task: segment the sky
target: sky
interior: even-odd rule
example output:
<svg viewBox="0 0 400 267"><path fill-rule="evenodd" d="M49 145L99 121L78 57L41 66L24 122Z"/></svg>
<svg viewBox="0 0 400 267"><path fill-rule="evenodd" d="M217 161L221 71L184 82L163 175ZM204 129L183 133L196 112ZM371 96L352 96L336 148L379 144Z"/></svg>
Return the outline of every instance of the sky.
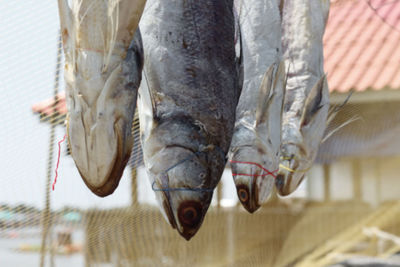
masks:
<svg viewBox="0 0 400 267"><path fill-rule="evenodd" d="M42 208L44 204L50 130L49 124L39 122L39 116L32 113L31 105L52 97L56 62L59 24L58 18L57 1L51 0L13 0L11 1L0 1L0 170L0 203L7 203L13 205L23 203ZM81 179L76 169L72 158L61 153L58 178L55 190L51 192L51 208L58 209L65 205L74 206L82 208L95 207L105 208L128 205L130 201L130 188L129 169L126 170L118 188L111 196L104 198L97 197L88 190ZM155 204L155 198L143 168L139 173L139 201ZM223 198L234 203L237 199L230 173L226 171L223 177L224 187ZM56 134L56 141L61 140L65 133L64 127L57 125ZM61 78L59 91L64 90L63 82ZM54 155L58 152L55 145ZM64 153L66 144L62 144Z"/></svg>

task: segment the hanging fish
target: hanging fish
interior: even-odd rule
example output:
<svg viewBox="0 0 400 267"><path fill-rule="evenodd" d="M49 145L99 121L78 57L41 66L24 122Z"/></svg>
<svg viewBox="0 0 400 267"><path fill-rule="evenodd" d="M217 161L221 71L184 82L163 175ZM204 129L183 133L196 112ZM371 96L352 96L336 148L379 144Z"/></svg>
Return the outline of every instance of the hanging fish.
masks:
<svg viewBox="0 0 400 267"><path fill-rule="evenodd" d="M66 96L68 112L67 121L67 134L72 157L85 183L93 193L99 196L105 196L111 194L117 186L130 155L133 142L131 134L131 127L136 103L137 91L140 84L143 61L140 31L135 34L146 0L111 0L105 1L69 0L58 0L62 38L65 57L65 68Z"/></svg>
<svg viewBox="0 0 400 267"><path fill-rule="evenodd" d="M232 172L239 199L248 212L255 212L269 196L274 184L274 179L279 168L281 133L281 121L285 82L285 71L284 64L280 63L282 54L281 50L281 19L279 7L280 0L241 0L235 2L239 14L243 57L244 75L243 86L236 112L236 122L230 150Z"/></svg>
<svg viewBox="0 0 400 267"><path fill-rule="evenodd" d="M276 179L276 187L281 195L287 195L291 193L297 188L307 172L311 167L316 157L326 126L329 104L329 91L323 67L323 44L322 40L329 12L330 0L309 0L305 1L289 0L284 0L283 7L282 30L282 43L288 78L287 82L282 127L281 163L279 173Z"/></svg>
<svg viewBox="0 0 400 267"><path fill-rule="evenodd" d="M142 87L139 92L139 114L144 160L151 184L165 218L187 241L196 233L201 225L212 198L213 191L220 179L226 163L226 157L232 137L235 118L235 110L239 96L238 77L235 61L233 0L153 0L149 0L140 25L145 45L145 73L149 90Z"/></svg>

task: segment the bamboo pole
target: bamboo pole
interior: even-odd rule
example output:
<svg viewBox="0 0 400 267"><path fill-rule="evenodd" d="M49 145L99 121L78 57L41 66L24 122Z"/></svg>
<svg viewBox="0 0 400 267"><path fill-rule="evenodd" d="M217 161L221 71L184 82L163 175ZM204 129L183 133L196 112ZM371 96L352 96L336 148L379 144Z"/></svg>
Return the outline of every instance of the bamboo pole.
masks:
<svg viewBox="0 0 400 267"><path fill-rule="evenodd" d="M326 164L323 166L324 180L324 201L327 202L331 200L330 187L330 165Z"/></svg>
<svg viewBox="0 0 400 267"><path fill-rule="evenodd" d="M218 182L217 189L217 207L220 208L221 206L222 194L222 190L223 184L222 186L222 182L221 180L219 184Z"/></svg>
<svg viewBox="0 0 400 267"><path fill-rule="evenodd" d="M384 228L388 223L398 216L398 212L400 209L400 203L390 203L383 206L358 223L339 233L333 238L327 241L305 257L300 262L295 265L297 267L320 266L325 266L334 263L336 255L342 255L361 241L366 239L366 237L363 233L363 229L371 226Z"/></svg>
<svg viewBox="0 0 400 267"><path fill-rule="evenodd" d="M138 203L138 198L137 181L137 169L136 164L134 168L133 166L131 169L131 206L133 207L137 207Z"/></svg>
<svg viewBox="0 0 400 267"><path fill-rule="evenodd" d="M353 196L355 200L360 201L362 200L362 190L361 171L361 165L359 160L355 159L352 164L353 174Z"/></svg>
<svg viewBox="0 0 400 267"><path fill-rule="evenodd" d="M53 165L53 159L55 139L55 128L57 124L57 114L56 107L59 100L57 95L59 86L59 80L61 61L61 35L59 31L57 51L56 67L54 83L54 98L53 109L50 121L51 125L50 129L49 148L47 166L47 173L45 189L45 208L42 214L42 228L43 226L42 235L41 245L40 252L40 267L44 267L45 261L47 242L52 223L50 201L50 187L52 175ZM54 250L50 248L50 260L51 266L54 266ZM50 238L50 246L51 244L51 240Z"/></svg>

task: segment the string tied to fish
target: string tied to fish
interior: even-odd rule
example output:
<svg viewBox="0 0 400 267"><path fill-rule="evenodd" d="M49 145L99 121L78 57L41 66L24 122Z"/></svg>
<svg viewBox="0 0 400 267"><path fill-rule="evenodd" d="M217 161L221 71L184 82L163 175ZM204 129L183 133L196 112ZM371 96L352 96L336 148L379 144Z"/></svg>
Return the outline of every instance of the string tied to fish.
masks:
<svg viewBox="0 0 400 267"><path fill-rule="evenodd" d="M305 169L299 170L295 170L289 167L282 164L279 164L279 167L288 171L292 173L305 173L309 171L312 167L312 166L309 167ZM281 160L290 160L294 158L291 157L281 157Z"/></svg>
<svg viewBox="0 0 400 267"><path fill-rule="evenodd" d="M226 157L224 152L220 147L210 144L212 145L205 146L201 146L199 150L191 155L176 163L168 168L163 172L160 174L163 176L167 176L167 173L181 164L192 159L197 156L208 151L213 150L217 150L222 156L222 158L226 160ZM194 188L182 187L172 188L168 187L164 188L159 188L155 187L157 181L153 181L152 186L152 190L156 192L161 191L161 192L182 191L203 192L213 192L215 188L200 188L196 187Z"/></svg>
<svg viewBox="0 0 400 267"><path fill-rule="evenodd" d="M263 173L261 174L248 174L236 173L232 173L232 176L245 176L260 177L273 176L271 177L276 178L277 174L277 172L280 170L278 169L271 171L270 171L262 166L263 165L253 162L241 161L237 161L231 160L230 163L248 164L257 166L258 168L262 169Z"/></svg>
<svg viewBox="0 0 400 267"><path fill-rule="evenodd" d="M63 138L63 139L58 142L58 154L56 166L55 171L55 176L54 180L52 184L52 190L54 191L55 189L55 185L57 181L58 173L58 169L60 160L61 148L61 143L65 141L67 135L65 134Z"/></svg>

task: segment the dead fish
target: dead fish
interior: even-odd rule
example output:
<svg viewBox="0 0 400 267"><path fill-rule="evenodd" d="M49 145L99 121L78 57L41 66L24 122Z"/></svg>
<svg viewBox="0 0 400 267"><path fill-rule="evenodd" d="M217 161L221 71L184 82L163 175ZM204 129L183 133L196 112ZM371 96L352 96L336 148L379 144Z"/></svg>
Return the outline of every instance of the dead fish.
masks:
<svg viewBox="0 0 400 267"><path fill-rule="evenodd" d="M116 0L102 1L72 0L70 7L67 0L58 0L62 38L65 57L65 68L66 96L68 112L67 121L67 133L72 156L84 182L92 192L99 196L106 196L110 194L116 189L130 155L133 142L131 134L131 127L136 103L137 91L140 84L143 62L141 38L139 31L133 40L144 6L146 0Z"/></svg>
<svg viewBox="0 0 400 267"><path fill-rule="evenodd" d="M281 48L281 20L279 6L279 0L242 0L235 3L239 12L244 71L244 82L236 112L236 121L230 151L232 172L239 199L248 212L255 212L269 196L274 184L274 178L279 168L281 133L281 121L285 82L285 72L284 63L279 64L282 59Z"/></svg>
<svg viewBox="0 0 400 267"><path fill-rule="evenodd" d="M285 61L287 67L288 76L284 106L282 129L281 163L279 173L276 179L276 187L281 195L287 195L293 192L297 188L314 161L325 130L329 106L329 91L323 68L323 45L322 40L328 16L330 0L307 1L285 0L283 4L282 35L282 42Z"/></svg>
<svg viewBox="0 0 400 267"><path fill-rule="evenodd" d="M199 229L212 199L213 191L220 179L226 163L226 157L232 136L235 119L235 110L238 99L238 78L235 61L233 0L169 0L157 1L148 1L140 26L145 46L145 74L148 90L140 88L138 105L144 160L151 184L166 220L188 241Z"/></svg>

